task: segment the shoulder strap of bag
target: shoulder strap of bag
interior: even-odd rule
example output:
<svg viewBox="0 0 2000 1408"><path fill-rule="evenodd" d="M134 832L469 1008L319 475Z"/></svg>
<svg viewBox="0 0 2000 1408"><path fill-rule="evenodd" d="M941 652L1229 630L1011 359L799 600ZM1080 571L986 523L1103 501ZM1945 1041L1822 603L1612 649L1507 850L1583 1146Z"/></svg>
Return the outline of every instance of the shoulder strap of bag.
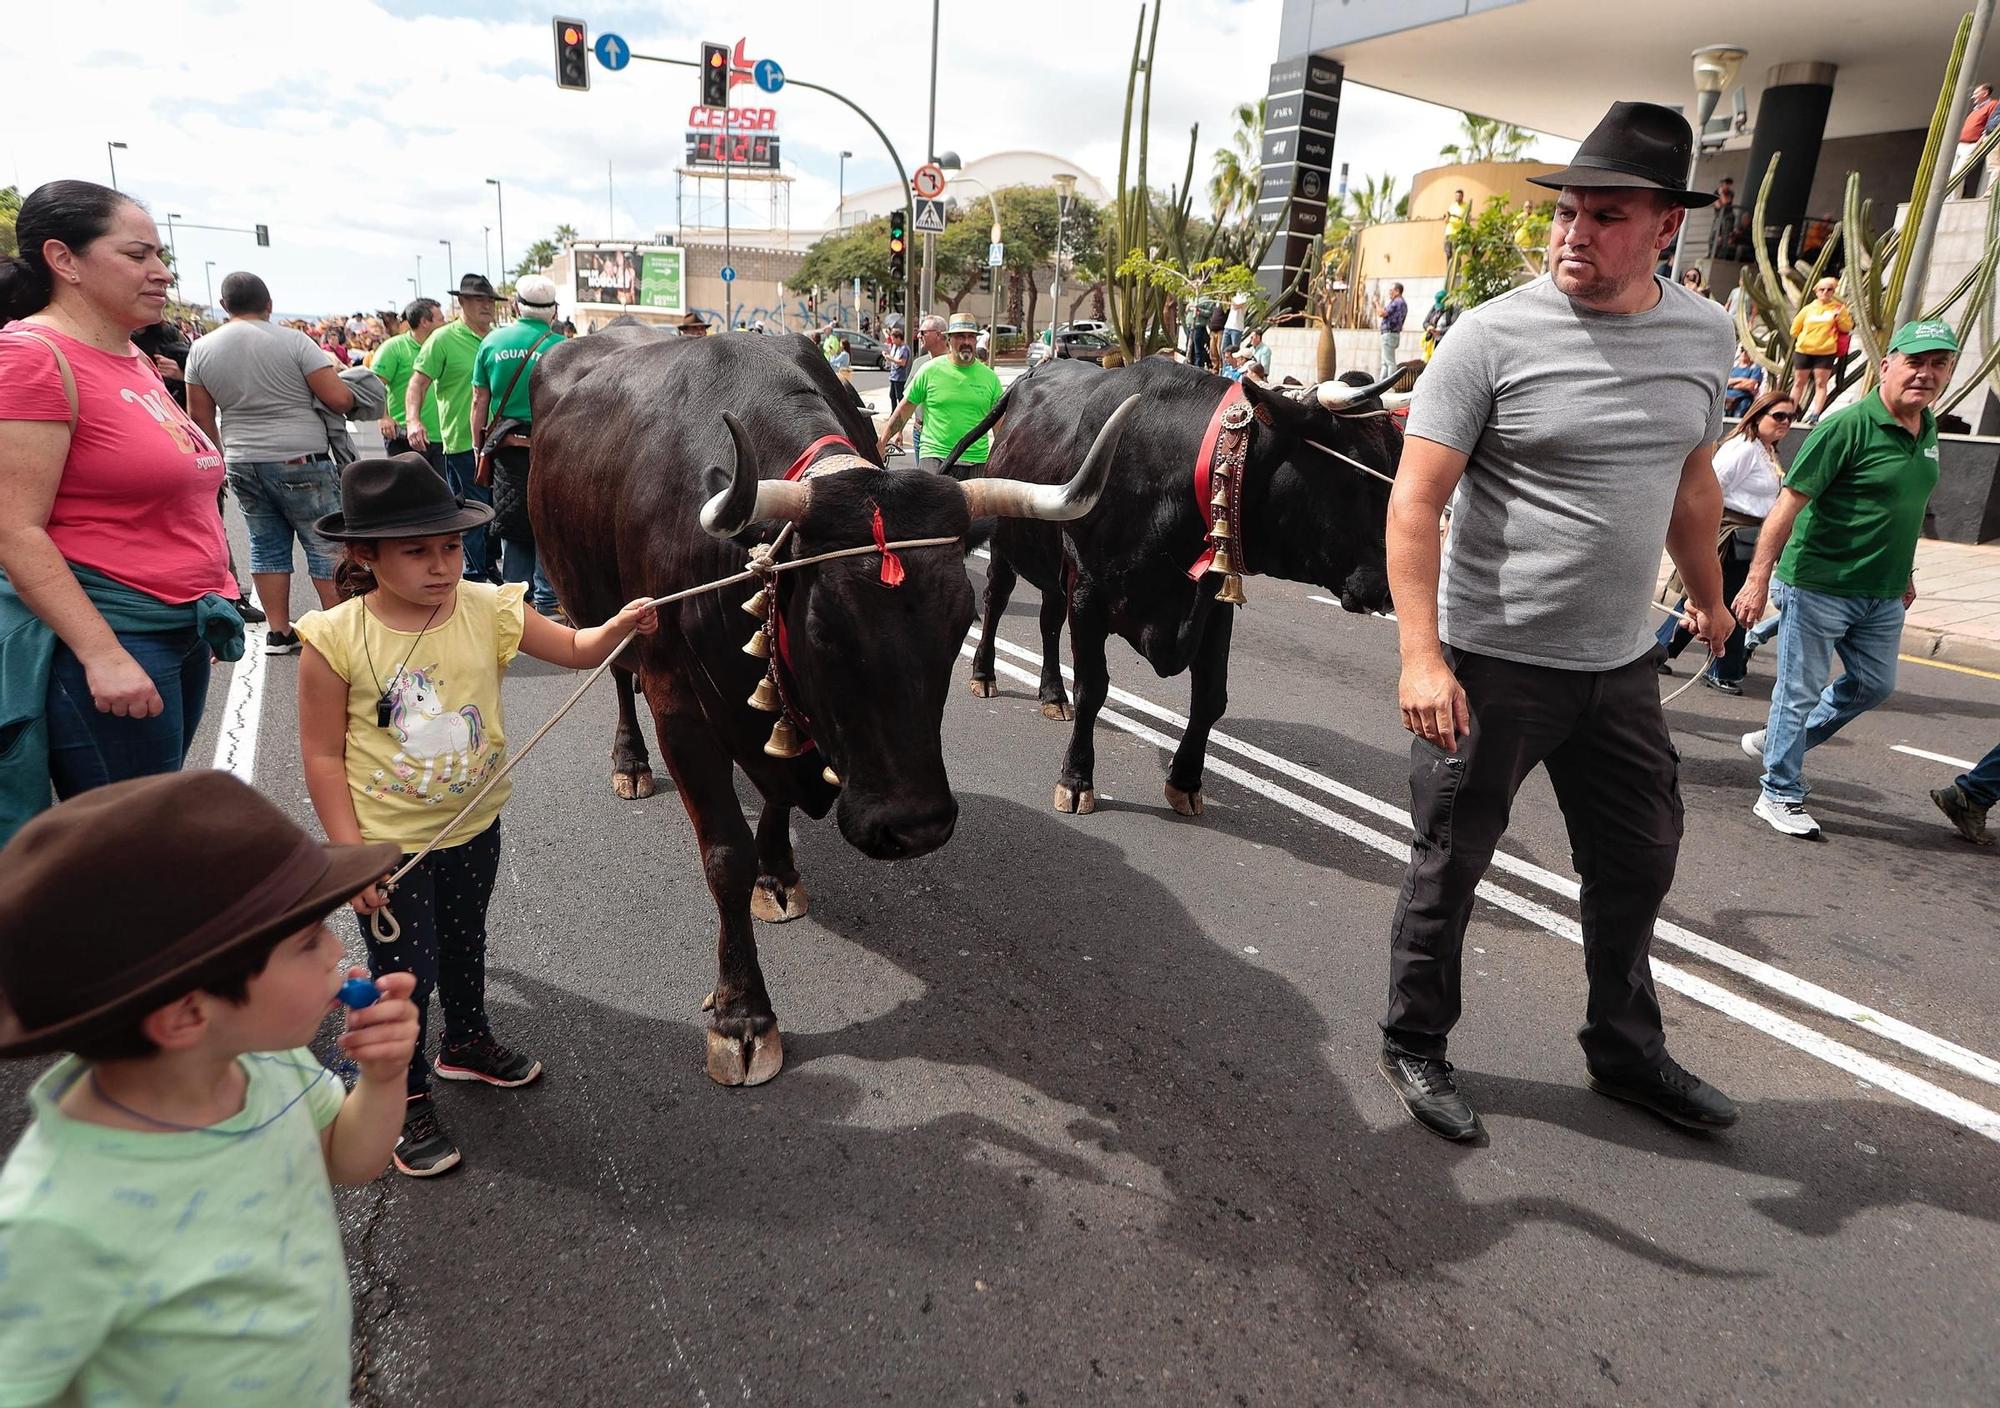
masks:
<svg viewBox="0 0 2000 1408"><path fill-rule="evenodd" d="M532 362L539 349L551 337L557 336L552 329L531 347L518 366L501 397L497 409L503 410L510 400L511 396L527 366Z"/></svg>
<svg viewBox="0 0 2000 1408"><path fill-rule="evenodd" d="M68 427L73 438L79 422L80 404L72 367L61 347L50 339L28 328L16 326L11 332L39 342L53 354L70 411Z"/></svg>

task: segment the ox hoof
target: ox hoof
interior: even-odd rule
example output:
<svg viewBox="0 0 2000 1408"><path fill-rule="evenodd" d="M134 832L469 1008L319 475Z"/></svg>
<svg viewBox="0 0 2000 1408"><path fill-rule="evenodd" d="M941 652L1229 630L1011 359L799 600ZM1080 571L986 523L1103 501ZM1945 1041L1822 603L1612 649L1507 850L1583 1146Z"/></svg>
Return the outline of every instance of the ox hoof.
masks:
<svg viewBox="0 0 2000 1408"><path fill-rule="evenodd" d="M706 1071L711 1080L726 1086L754 1086L767 1082L778 1074L783 1064L782 1038L775 1024L761 1034L747 1038L727 1036L712 1030L706 1033Z"/></svg>
<svg viewBox="0 0 2000 1408"><path fill-rule="evenodd" d="M751 896L751 912L754 918L765 923L783 923L803 917L809 912L809 898L801 880L786 886L772 877L759 877Z"/></svg>
<svg viewBox="0 0 2000 1408"><path fill-rule="evenodd" d="M973 678L969 682L969 690L972 695L979 698L991 698L997 695L997 681L990 679Z"/></svg>
<svg viewBox="0 0 2000 1408"><path fill-rule="evenodd" d="M1063 813L1085 815L1094 813L1096 806L1095 789L1088 787L1076 789L1059 783L1054 790L1052 802L1054 809Z"/></svg>
<svg viewBox="0 0 2000 1408"><path fill-rule="evenodd" d="M1201 817L1204 811L1204 801L1202 793L1199 788L1192 791L1183 791L1170 782L1165 784L1165 796L1174 811L1180 815L1190 817Z"/></svg>
<svg viewBox="0 0 2000 1408"><path fill-rule="evenodd" d="M651 768L642 766L628 771L613 771L612 784L614 792L619 798L628 800L649 798L655 795L656 788Z"/></svg>
<svg viewBox="0 0 2000 1408"><path fill-rule="evenodd" d="M1075 717L1073 707L1066 701L1044 701L1041 705L1041 712L1044 718L1054 721L1071 722Z"/></svg>

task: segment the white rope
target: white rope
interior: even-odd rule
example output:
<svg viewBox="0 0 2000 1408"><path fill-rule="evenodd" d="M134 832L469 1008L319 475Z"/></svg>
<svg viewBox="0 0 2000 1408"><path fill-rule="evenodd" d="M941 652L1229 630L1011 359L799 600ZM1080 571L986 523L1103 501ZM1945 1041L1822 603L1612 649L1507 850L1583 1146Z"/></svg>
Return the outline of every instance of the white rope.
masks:
<svg viewBox="0 0 2000 1408"><path fill-rule="evenodd" d="M789 522L773 542L752 550L750 568L730 576L649 600L648 605L658 607L755 579L763 579L827 561L894 550L949 545L962 541L959 536L892 541L880 548L873 544L826 552L786 562L775 562L775 556L793 531ZM481 786L466 805L381 885L389 891L443 842L509 772L532 751L637 637L636 630L621 641L608 657L591 671L556 712ZM386 904L372 914L371 927L377 941L388 943L400 938L400 926Z"/></svg>
<svg viewBox="0 0 2000 1408"><path fill-rule="evenodd" d="M1684 684L1662 699L1663 707L1671 703L1699 683L1704 675L1721 657L1711 650L1708 663ZM1677 618L1693 635L1695 623L1690 615L1653 600L1649 605L1665 614Z"/></svg>
<svg viewBox="0 0 2000 1408"><path fill-rule="evenodd" d="M1395 479L1345 454L1310 439L1304 439L1305 444L1345 463L1365 474L1380 481L1393 486Z"/></svg>

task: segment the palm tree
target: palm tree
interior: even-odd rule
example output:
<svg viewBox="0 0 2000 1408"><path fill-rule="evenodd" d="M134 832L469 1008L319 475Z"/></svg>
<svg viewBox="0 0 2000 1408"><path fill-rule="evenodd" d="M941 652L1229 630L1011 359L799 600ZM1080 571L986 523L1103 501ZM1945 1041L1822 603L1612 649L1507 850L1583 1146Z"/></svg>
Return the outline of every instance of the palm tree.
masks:
<svg viewBox="0 0 2000 1408"><path fill-rule="evenodd" d="M1395 192L1396 179L1390 172L1377 176L1367 176L1359 187L1351 188L1348 194L1347 218L1353 226L1372 225L1407 218L1409 203L1408 195L1397 196Z"/></svg>
<svg viewBox="0 0 2000 1408"><path fill-rule="evenodd" d="M1239 104L1234 111L1236 125L1229 146L1215 149L1209 191L1214 222L1219 225L1233 215L1248 215L1255 208L1260 177L1260 160L1267 105L1267 98L1259 98L1256 102Z"/></svg>
<svg viewBox="0 0 2000 1408"><path fill-rule="evenodd" d="M1438 154L1460 165L1519 160L1533 140L1533 134L1511 124L1469 113L1461 112L1460 140L1445 144Z"/></svg>
<svg viewBox="0 0 2000 1408"><path fill-rule="evenodd" d="M553 240L558 245L571 244L579 240L579 234L575 227L566 223L558 225L554 231Z"/></svg>

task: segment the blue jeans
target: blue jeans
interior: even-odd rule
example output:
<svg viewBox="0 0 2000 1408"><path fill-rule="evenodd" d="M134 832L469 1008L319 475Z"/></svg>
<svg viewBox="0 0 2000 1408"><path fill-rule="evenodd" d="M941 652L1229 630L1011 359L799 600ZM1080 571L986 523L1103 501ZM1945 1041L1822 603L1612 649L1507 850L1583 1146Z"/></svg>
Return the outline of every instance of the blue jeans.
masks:
<svg viewBox="0 0 2000 1408"><path fill-rule="evenodd" d="M488 581L498 569L499 539L483 526L463 532L463 575L467 580ZM475 451L444 454L444 476L454 495L466 501L492 506L491 489L476 484L477 458Z"/></svg>
<svg viewBox="0 0 2000 1408"><path fill-rule="evenodd" d="M2000 745L1996 745L1970 772L1960 775L1956 780L1957 787L1977 805L1990 808L2000 801Z"/></svg>
<svg viewBox="0 0 2000 1408"><path fill-rule="evenodd" d="M339 546L319 535L314 526L317 520L340 509L340 475L330 456L318 456L301 464L237 461L227 463L227 481L244 515L251 540L251 573L256 574L291 573L294 569L293 539L305 549L309 577L324 580L333 578Z"/></svg>
<svg viewBox="0 0 2000 1408"><path fill-rule="evenodd" d="M552 615L558 606L552 585L539 564L536 549L532 543L523 544L510 539L502 539L502 575L508 582L526 582L530 584L529 604L542 615Z"/></svg>
<svg viewBox="0 0 2000 1408"><path fill-rule="evenodd" d="M1778 633L1777 679L1774 683L1764 751L1763 793L1777 801L1804 802L1808 793L1803 774L1804 753L1835 735L1845 724L1890 697L1894 689L1905 611L1899 598L1835 597L1793 586L1788 588ZM1828 685L1833 654L1838 653L1846 673Z"/></svg>
<svg viewBox="0 0 2000 1408"><path fill-rule="evenodd" d="M180 770L204 710L211 666L210 647L190 628L173 632L120 634L118 640L153 680L163 702L163 712L145 720L117 716L97 710L82 663L66 645L57 642L46 705L51 780L61 800L109 783Z"/></svg>

